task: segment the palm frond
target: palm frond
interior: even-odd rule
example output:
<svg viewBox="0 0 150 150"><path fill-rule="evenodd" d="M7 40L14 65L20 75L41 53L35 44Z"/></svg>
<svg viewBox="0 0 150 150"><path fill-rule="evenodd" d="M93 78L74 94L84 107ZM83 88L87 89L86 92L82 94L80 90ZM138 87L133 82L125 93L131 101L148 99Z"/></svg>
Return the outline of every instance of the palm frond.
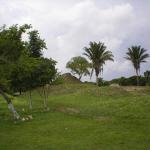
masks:
<svg viewBox="0 0 150 150"><path fill-rule="evenodd" d="M102 72L103 70L103 65L104 65L106 61L114 61L113 57L114 57L111 51L107 51L106 49L108 48L103 44L105 43L97 42L99 43L94 42L90 42L89 45L89 47L85 47L84 50L86 52L82 53L89 58L91 60L93 68L92 66L92 72L91 76L92 75L94 70L95 70L95 73L98 74Z"/></svg>
<svg viewBox="0 0 150 150"><path fill-rule="evenodd" d="M132 63L134 67L137 72L140 71L140 65L141 63L145 63L147 58L150 57L150 55L147 53L146 52L148 51L143 48L140 47L142 46L131 46L131 48L128 48L128 52L125 54L128 55L124 58L126 59L132 62Z"/></svg>

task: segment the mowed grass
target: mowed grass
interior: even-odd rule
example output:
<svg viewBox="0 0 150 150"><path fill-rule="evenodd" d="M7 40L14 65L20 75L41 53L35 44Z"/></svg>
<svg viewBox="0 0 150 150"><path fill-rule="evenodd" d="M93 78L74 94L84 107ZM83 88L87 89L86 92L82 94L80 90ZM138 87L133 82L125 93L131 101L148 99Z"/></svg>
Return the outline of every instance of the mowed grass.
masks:
<svg viewBox="0 0 150 150"><path fill-rule="evenodd" d="M65 85L52 86L48 88L49 94L48 101L49 111L45 111L43 108L43 99L39 94L39 90L32 91L33 99L33 109L31 112L28 108L28 93L14 99L13 102L18 112L23 116L32 115L33 116L33 120L22 122L24 121L13 121L5 103L1 98L0 101L0 150L146 150L150 149L150 88L148 87L139 88L139 89L127 87L128 88L118 87L98 87L93 85L83 84L63 84Z"/></svg>

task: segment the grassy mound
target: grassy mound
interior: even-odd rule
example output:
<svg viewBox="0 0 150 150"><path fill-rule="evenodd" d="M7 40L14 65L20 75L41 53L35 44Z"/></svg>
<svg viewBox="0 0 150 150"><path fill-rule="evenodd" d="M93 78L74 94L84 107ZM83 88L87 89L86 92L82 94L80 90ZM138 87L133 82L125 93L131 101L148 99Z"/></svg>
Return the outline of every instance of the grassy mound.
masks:
<svg viewBox="0 0 150 150"><path fill-rule="evenodd" d="M61 76L65 84L66 82L66 84L69 83L70 85L70 83L74 84L72 83L81 83L81 81L74 76L69 73L66 73Z"/></svg>
<svg viewBox="0 0 150 150"><path fill-rule="evenodd" d="M48 103L50 110L46 112L43 108L43 99L37 90L32 92L33 106L33 110L29 112L28 105L28 93L13 100L15 106L22 116L30 115L32 114L33 119L29 121L25 121L13 122L7 108L7 105L0 98L0 149L11 150L36 150L34 149L43 150L147 150L150 145L150 94L150 89L147 87L136 90L127 90L121 87L98 87L93 85L83 84L61 84L63 85L52 86L48 88L49 94Z"/></svg>

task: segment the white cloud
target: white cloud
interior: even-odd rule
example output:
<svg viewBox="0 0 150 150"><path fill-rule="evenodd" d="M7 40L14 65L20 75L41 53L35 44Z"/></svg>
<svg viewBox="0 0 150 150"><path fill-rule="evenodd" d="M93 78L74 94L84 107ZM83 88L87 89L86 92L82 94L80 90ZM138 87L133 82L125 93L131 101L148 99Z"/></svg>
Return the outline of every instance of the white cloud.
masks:
<svg viewBox="0 0 150 150"><path fill-rule="evenodd" d="M27 23L31 23L34 27L40 31L41 35L47 41L48 50L43 54L47 57L52 57L58 61L58 67L60 71L66 71L65 66L66 62L72 57L76 55L81 55L83 52L83 47L88 45L89 41L100 41L105 42L109 50L111 50L115 56L116 61L113 63L107 63L104 69L104 74L108 80L109 79L117 75L123 74L127 75L127 72L133 73L129 67L127 62L121 58L124 58L126 42L130 43L130 39L136 36L135 33L139 32L143 27L149 23L145 16L144 18L140 17L137 20L137 11L134 7L130 0L126 1L117 0L115 4L114 1L110 0L107 2L103 0L98 2L95 0L54 0L56 1L48 0L25 0L13 0L15 1L7 0L1 0L0 2L1 6L3 6L0 10L0 22L3 24L7 24L9 25L18 23L20 24ZM148 32L146 29L144 33ZM112 72L112 75L109 74Z"/></svg>

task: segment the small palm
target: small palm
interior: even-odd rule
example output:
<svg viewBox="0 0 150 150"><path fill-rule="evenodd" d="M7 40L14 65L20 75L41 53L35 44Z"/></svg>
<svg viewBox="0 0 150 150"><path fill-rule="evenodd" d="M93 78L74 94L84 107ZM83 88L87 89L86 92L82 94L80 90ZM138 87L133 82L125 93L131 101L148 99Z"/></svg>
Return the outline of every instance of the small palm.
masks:
<svg viewBox="0 0 150 150"><path fill-rule="evenodd" d="M130 48L128 48L128 52L126 54L127 56L125 58L130 61L131 61L134 68L136 72L137 78L137 86L139 83L139 78L138 80L139 76L138 78L140 72L141 64L141 63L145 63L147 58L150 56L148 53L145 53L148 51L143 48L140 47L142 46L133 46Z"/></svg>

